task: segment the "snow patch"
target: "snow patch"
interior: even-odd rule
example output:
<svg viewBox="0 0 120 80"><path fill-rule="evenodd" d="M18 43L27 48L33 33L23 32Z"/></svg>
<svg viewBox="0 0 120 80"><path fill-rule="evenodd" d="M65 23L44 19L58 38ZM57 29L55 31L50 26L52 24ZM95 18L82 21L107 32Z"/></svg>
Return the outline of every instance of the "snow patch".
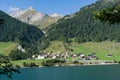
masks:
<svg viewBox="0 0 120 80"><path fill-rule="evenodd" d="M53 14L51 14L50 17L62 17L62 15L55 13Z"/></svg>

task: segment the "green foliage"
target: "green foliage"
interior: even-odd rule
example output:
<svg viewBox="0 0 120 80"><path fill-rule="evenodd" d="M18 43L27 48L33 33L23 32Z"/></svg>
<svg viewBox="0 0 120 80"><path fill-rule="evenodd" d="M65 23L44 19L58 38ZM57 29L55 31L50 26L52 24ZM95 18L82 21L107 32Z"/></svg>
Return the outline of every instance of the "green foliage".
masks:
<svg viewBox="0 0 120 80"><path fill-rule="evenodd" d="M3 63L5 61L9 61L9 57L2 54L0 54L0 63Z"/></svg>
<svg viewBox="0 0 120 80"><path fill-rule="evenodd" d="M101 10L112 7L114 5L119 2L118 0L112 1L113 2L109 1L100 0L95 3L84 7L79 10L81 11L79 11L73 15L68 15L59 20L57 23L50 25L49 29L48 30L48 31L44 37L49 41L59 40L60 41L67 42L65 43L69 42L69 39L74 38L75 38L75 41L79 43L88 42L92 41L93 42L99 42L108 40L112 41L116 40L114 41L120 41L120 33L119 35L120 29L120 25L118 24L110 25L112 24L107 23L103 23L98 20L94 19L94 17L93 12Z"/></svg>
<svg viewBox="0 0 120 80"><path fill-rule="evenodd" d="M97 11L93 14L96 15L94 17L102 21L103 22L107 22L107 21L111 23L111 24L118 23L120 22L120 2L116 4L111 8L108 8L101 11Z"/></svg>
<svg viewBox="0 0 120 80"><path fill-rule="evenodd" d="M26 67L38 67L38 64L37 66L35 62L28 63L24 62L23 61L23 66Z"/></svg>
<svg viewBox="0 0 120 80"><path fill-rule="evenodd" d="M6 75L7 77L12 78L13 73L20 73L19 68L17 66L16 69L13 65L13 63L12 65L9 61L5 61L1 64L0 62L0 75Z"/></svg>
<svg viewBox="0 0 120 80"><path fill-rule="evenodd" d="M0 75L4 75L10 78L13 78L12 74L13 76L13 73L20 73L20 68L19 70L20 66L18 65L14 65L10 62L9 61L9 57L7 56L2 55L4 54L0 54Z"/></svg>
<svg viewBox="0 0 120 80"><path fill-rule="evenodd" d="M44 37L43 37L36 43L38 43L38 47L41 51L42 50L46 49L49 45L50 44L49 41L50 40L48 40Z"/></svg>
<svg viewBox="0 0 120 80"><path fill-rule="evenodd" d="M40 39L43 34L43 32L35 26L31 25L29 25L20 21L19 21L16 19L11 17L5 13L1 11L0 12L0 18L4 20L4 24L1 24L0 27L0 41L5 42L9 42L7 41L12 42L16 42L20 44L20 46L21 44L23 48L26 48L26 51L29 46L30 48L36 46L36 42Z"/></svg>
<svg viewBox="0 0 120 80"><path fill-rule="evenodd" d="M12 50L9 55L10 59L13 60L17 60L26 59L27 57L27 53L23 53L22 51L18 50Z"/></svg>
<svg viewBox="0 0 120 80"><path fill-rule="evenodd" d="M3 24L4 20L0 18L0 24Z"/></svg>
<svg viewBox="0 0 120 80"><path fill-rule="evenodd" d="M53 59L46 59L48 60L43 60L42 62L42 66L55 66L56 63L64 63L65 61L65 60Z"/></svg>

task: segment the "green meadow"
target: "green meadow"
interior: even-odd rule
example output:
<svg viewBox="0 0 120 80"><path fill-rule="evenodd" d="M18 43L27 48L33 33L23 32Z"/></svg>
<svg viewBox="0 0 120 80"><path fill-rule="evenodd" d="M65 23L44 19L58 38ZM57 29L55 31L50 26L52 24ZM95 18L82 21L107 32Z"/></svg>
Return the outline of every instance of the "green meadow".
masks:
<svg viewBox="0 0 120 80"><path fill-rule="evenodd" d="M0 54L6 54L10 53L11 50L15 49L16 45L15 43L11 42L0 42Z"/></svg>
<svg viewBox="0 0 120 80"><path fill-rule="evenodd" d="M87 54L96 53L96 54L100 60L120 60L120 43L107 41L102 41L104 42L89 42L77 44L76 42L73 42L68 45L67 46L67 51L71 54L76 53L74 54L79 53ZM66 47L65 46L62 42L56 41L52 41L50 46L44 51L49 52L50 52L50 51L54 53L57 53L59 51L62 53L66 51ZM111 54L113 55L113 57L109 57L106 55Z"/></svg>

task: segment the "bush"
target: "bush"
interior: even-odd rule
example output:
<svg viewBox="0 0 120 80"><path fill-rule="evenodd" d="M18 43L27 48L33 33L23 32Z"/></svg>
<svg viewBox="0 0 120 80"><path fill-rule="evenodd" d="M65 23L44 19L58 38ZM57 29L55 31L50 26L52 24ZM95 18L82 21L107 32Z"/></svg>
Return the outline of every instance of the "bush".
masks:
<svg viewBox="0 0 120 80"><path fill-rule="evenodd" d="M21 52L23 51L17 50L12 50L9 55L10 59L13 60L17 60L26 59L26 53Z"/></svg>
<svg viewBox="0 0 120 80"><path fill-rule="evenodd" d="M35 64L35 62L28 63L24 62L23 65L25 67L37 67L39 66Z"/></svg>
<svg viewBox="0 0 120 80"><path fill-rule="evenodd" d="M79 64L79 61L73 61L74 64Z"/></svg>
<svg viewBox="0 0 120 80"><path fill-rule="evenodd" d="M54 59L50 59L42 61L42 66L53 66L58 63L64 63L65 61L66 60Z"/></svg>

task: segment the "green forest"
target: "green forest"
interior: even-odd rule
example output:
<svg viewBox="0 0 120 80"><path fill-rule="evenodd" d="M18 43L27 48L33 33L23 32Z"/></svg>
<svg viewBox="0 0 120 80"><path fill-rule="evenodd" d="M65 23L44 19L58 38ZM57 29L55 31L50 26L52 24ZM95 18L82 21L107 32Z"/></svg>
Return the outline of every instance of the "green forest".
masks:
<svg viewBox="0 0 120 80"><path fill-rule="evenodd" d="M118 3L120 1L116 0L113 2L109 2L102 0L100 0L95 3L88 6L86 6L80 9L80 11L75 13L72 17L72 15L67 15L65 16L56 23L49 26L48 31L44 37L45 38L49 40L50 41L57 40L64 41L68 43L69 43L71 38L75 38L75 41L79 43L87 42L94 41L92 42L97 42L106 41L106 40L119 42L120 41L120 37L119 30L120 32L120 27L119 23L111 24L108 22L102 22L99 20L95 18L94 19L94 14L96 11L100 11L105 9L108 8L112 7Z"/></svg>
<svg viewBox="0 0 120 80"><path fill-rule="evenodd" d="M37 45L36 47L36 42L43 36L43 32L35 26L27 24L16 19L11 17L7 14L2 11L0 11L0 19L2 20L2 24L0 24L0 42L14 42L19 44L24 48L26 49L27 53L31 53L30 52L32 53L38 50Z"/></svg>

